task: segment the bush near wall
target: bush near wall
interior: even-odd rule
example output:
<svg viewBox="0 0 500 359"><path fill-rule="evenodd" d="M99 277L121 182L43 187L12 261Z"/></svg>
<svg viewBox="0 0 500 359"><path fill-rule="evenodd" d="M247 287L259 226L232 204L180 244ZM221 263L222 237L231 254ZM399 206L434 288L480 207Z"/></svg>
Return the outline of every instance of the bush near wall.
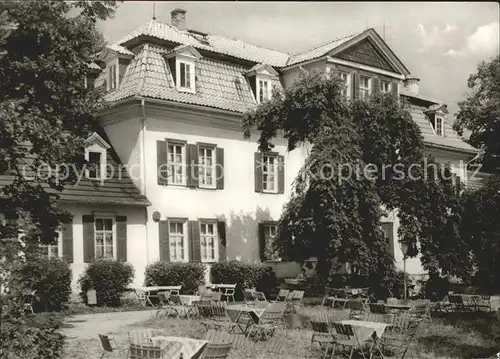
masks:
<svg viewBox="0 0 500 359"><path fill-rule="evenodd" d="M192 294L197 291L199 285L204 284L205 272L205 268L203 264L199 263L172 263L161 261L147 266L145 273L145 286L173 286L182 285L181 293L186 294Z"/></svg>
<svg viewBox="0 0 500 359"><path fill-rule="evenodd" d="M236 261L232 261L226 262L215 263L211 269L212 283L237 284L235 294L235 300L240 301L244 299L243 293L243 289L256 287L255 288L259 291L263 292L266 296L266 298L272 298L276 295L279 286L279 282L273 267L267 264L253 264Z"/></svg>
<svg viewBox="0 0 500 359"><path fill-rule="evenodd" d="M68 263L61 259L55 258L34 257L20 264L13 270L13 274L18 282L23 284L27 292L36 290L35 294L37 301L33 303L33 308L35 312L48 311L61 311L67 307L71 294L71 278L72 274Z"/></svg>
<svg viewBox="0 0 500 359"><path fill-rule="evenodd" d="M134 268L130 264L118 261L106 259L100 259L88 265L78 280L81 290L80 295L83 301L87 304L87 291L91 289L96 289L97 303L98 306L111 306L115 307L120 305L120 297L126 291L128 286L132 283L134 276Z"/></svg>

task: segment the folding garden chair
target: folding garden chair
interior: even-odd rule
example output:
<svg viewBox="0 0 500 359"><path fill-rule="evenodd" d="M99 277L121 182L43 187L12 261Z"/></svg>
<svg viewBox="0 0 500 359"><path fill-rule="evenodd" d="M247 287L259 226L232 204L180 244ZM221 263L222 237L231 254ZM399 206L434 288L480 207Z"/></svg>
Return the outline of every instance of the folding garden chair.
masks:
<svg viewBox="0 0 500 359"><path fill-rule="evenodd" d="M162 318L165 316L170 316L171 314L170 312L171 310L168 305L169 300L169 296L170 296L168 292L159 292L158 294L158 298L159 302L158 309L156 313L156 317L157 319Z"/></svg>
<svg viewBox="0 0 500 359"><path fill-rule="evenodd" d="M351 359L354 353L359 352L365 359L366 357L364 351L366 349L366 345L364 343L360 343L354 332L353 327L349 324L345 324L334 322L332 324L334 331L334 342L335 340L332 356L332 358L335 353L335 351L339 345L345 348L350 348L349 355L349 359Z"/></svg>
<svg viewBox="0 0 500 359"><path fill-rule="evenodd" d="M267 301L267 300L264 293L263 292L255 291L254 294L256 301L268 302Z"/></svg>
<svg viewBox="0 0 500 359"><path fill-rule="evenodd" d="M264 312L260 318L258 324L252 324L247 328L246 335L247 338L266 340L274 335L275 331L280 327L284 329L284 323L282 320L284 312L284 305L279 305L282 303L272 303Z"/></svg>
<svg viewBox="0 0 500 359"><path fill-rule="evenodd" d="M459 312L463 312L466 310L466 306L463 301L463 297L459 295L451 294L448 297L450 304L450 309L453 311Z"/></svg>
<svg viewBox="0 0 500 359"><path fill-rule="evenodd" d="M333 346L335 342L330 330L331 328L331 324L326 311L316 315L310 320L312 332L310 347L310 352L313 352L314 343L318 343L321 352L323 357L327 357L329 352L334 349Z"/></svg>
<svg viewBox="0 0 500 359"><path fill-rule="evenodd" d="M349 319L361 319L363 318L366 312L365 306L362 300L356 299L351 299L347 304L347 308L350 310L349 315Z"/></svg>
<svg viewBox="0 0 500 359"><path fill-rule="evenodd" d="M210 314L210 319L202 321L202 323L207 331L210 329L223 329L231 333L234 332L234 327L238 324L231 320L227 313L226 309L226 305L222 302L214 302L209 306Z"/></svg>
<svg viewBox="0 0 500 359"><path fill-rule="evenodd" d="M410 320L407 326L402 333L388 332L383 335L381 342L382 352L389 353L391 357L395 357L399 359L403 359L407 353L409 347L413 341L416 335L419 326L418 322Z"/></svg>
<svg viewBox="0 0 500 359"><path fill-rule="evenodd" d="M250 306L251 306L255 305L256 297L255 299L254 292L250 289L244 289L244 291L243 291L245 303Z"/></svg>
<svg viewBox="0 0 500 359"><path fill-rule="evenodd" d="M281 289L280 289L278 294L277 295L275 302L282 302L286 301L290 292L289 290Z"/></svg>
<svg viewBox="0 0 500 359"><path fill-rule="evenodd" d="M489 312L492 310L491 305L491 296L489 295L480 295L479 308L479 309L483 308L487 310Z"/></svg>
<svg viewBox="0 0 500 359"><path fill-rule="evenodd" d="M303 306L304 302L303 304L304 291L295 290L290 293L290 295L289 300L292 305L296 305Z"/></svg>
<svg viewBox="0 0 500 359"><path fill-rule="evenodd" d="M409 315L413 317L417 320L427 320L431 323L432 323L430 307L430 302L429 304L425 303L415 303L415 304L409 311Z"/></svg>
<svg viewBox="0 0 500 359"><path fill-rule="evenodd" d="M99 359L101 359L105 356L116 351L118 349L115 340L106 335L98 334L101 345L103 352Z"/></svg>

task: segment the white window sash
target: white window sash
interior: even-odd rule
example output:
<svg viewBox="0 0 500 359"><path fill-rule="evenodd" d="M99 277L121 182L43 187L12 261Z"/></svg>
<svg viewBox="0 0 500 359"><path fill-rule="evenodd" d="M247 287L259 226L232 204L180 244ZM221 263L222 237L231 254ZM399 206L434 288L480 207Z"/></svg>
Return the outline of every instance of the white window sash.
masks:
<svg viewBox="0 0 500 359"><path fill-rule="evenodd" d="M262 184L263 192L272 193L278 193L278 187L277 189L278 183L278 156L270 155L264 155L262 162ZM273 170L271 171L269 170L270 166L271 158L273 159ZM268 189L268 184L273 183L273 189ZM273 180L269 182L269 176L273 176ZM266 169L265 171L264 166Z"/></svg>
<svg viewBox="0 0 500 359"><path fill-rule="evenodd" d="M351 73L343 72L342 71L340 76L341 78L344 82L345 86L342 91L342 93L346 98L350 98L351 90L350 92L351 86Z"/></svg>
<svg viewBox="0 0 500 359"><path fill-rule="evenodd" d="M171 262L188 262L187 253L187 221L180 221L168 221L169 239L169 258ZM171 225L175 225L175 230L173 233L171 230ZM178 233L178 228L179 224L182 231L182 233Z"/></svg>
<svg viewBox="0 0 500 359"><path fill-rule="evenodd" d="M200 238L201 260L203 262L214 262L218 261L219 256L218 249L218 240L217 223L210 221L200 221ZM208 226L212 226L213 228L212 234L209 234L208 230ZM205 234L203 228L207 229Z"/></svg>
<svg viewBox="0 0 500 359"><path fill-rule="evenodd" d="M435 130L436 134L440 136L444 136L444 118L441 116L436 115L435 118Z"/></svg>
<svg viewBox="0 0 500 359"><path fill-rule="evenodd" d="M167 154L168 176L167 183L174 185L186 185L186 168L185 164L186 160L186 147L184 144L174 143L167 143ZM181 177L180 181L177 180L176 175L179 168L181 169ZM178 153L178 149L180 149L180 153L181 157L180 161L175 160Z"/></svg>
<svg viewBox="0 0 500 359"><path fill-rule="evenodd" d="M112 237L112 245L111 243L112 251L112 259L117 259L116 237L115 218L111 217L94 217L94 249L96 259L98 255L97 248L102 246L102 258L110 258L105 254L107 253L106 249L111 246L106 243L106 235L111 233ZM98 220L103 220L103 230L97 230L97 226L96 224ZM111 220L111 230L105 228L105 220ZM98 245L97 236L102 233L102 245Z"/></svg>
<svg viewBox="0 0 500 359"><path fill-rule="evenodd" d="M199 186L203 188L216 188L215 168L216 170L216 152L214 148L204 147L199 147L198 152L198 166ZM212 163L208 166L207 161L210 157ZM211 183L209 184L207 179L211 179ZM210 172L210 175L207 173Z"/></svg>

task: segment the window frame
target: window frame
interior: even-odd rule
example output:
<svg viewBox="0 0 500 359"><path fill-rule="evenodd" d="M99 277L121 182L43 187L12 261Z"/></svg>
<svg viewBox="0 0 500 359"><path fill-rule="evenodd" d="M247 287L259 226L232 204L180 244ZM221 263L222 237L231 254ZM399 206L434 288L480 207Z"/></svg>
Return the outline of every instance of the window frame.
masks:
<svg viewBox="0 0 500 359"><path fill-rule="evenodd" d="M360 75L359 78L359 98L363 100L368 98L371 95L372 91L372 83L373 79L369 76L365 75ZM362 85L363 79L367 79L368 83L367 87L363 87Z"/></svg>
<svg viewBox="0 0 500 359"><path fill-rule="evenodd" d="M188 234L188 221L185 219L176 218L172 218L167 220L168 227L169 249L169 261L173 263L184 263L189 261L189 257L188 245L189 241ZM172 245L173 241L171 240L175 237L179 237L177 233L171 232L171 224L182 224L182 254L183 258L179 260L176 258L172 258ZM175 244L175 257L177 257L177 241Z"/></svg>
<svg viewBox="0 0 500 359"><path fill-rule="evenodd" d="M391 94L392 90L392 83L390 81L380 80L380 92L386 94ZM384 91L384 85L388 85L388 90L386 91Z"/></svg>
<svg viewBox="0 0 500 359"><path fill-rule="evenodd" d="M352 73L347 71L340 71L339 74L340 79L345 83L345 86L343 90L342 91L342 95L346 97L347 99L351 98L352 78ZM344 81L344 79L341 77L344 75L346 76L346 80ZM344 92L345 90L345 94Z"/></svg>
<svg viewBox="0 0 500 359"><path fill-rule="evenodd" d="M190 58L186 56L176 56L176 86L178 91L184 92L195 93L195 61ZM189 86L182 86L181 64L185 66L189 66ZM184 82L187 78L185 70L185 75Z"/></svg>
<svg viewBox="0 0 500 359"><path fill-rule="evenodd" d="M279 171L278 166L278 162L279 158L278 154L270 153L264 153L263 155L262 153L261 165L262 179L261 177L262 185L262 192L265 193L274 193L272 194L278 193L278 184L279 186L278 179ZM267 185L271 181L265 181L265 175L269 175L271 173L268 171L264 171L264 167L266 162L266 158L274 158L274 173L273 171L274 177L273 183L274 185L274 189L272 190L266 189ZM265 166L269 166L268 164Z"/></svg>
<svg viewBox="0 0 500 359"><path fill-rule="evenodd" d="M436 113L434 117L434 130L436 134L437 135L443 137L444 137L445 132L444 128L444 124L445 120L444 119L444 115ZM438 121L440 121L440 125L441 131L438 131Z"/></svg>
<svg viewBox="0 0 500 359"><path fill-rule="evenodd" d="M117 260L117 249L116 226L116 217L112 216L100 215L94 217L94 258L97 259L103 258ZM105 238L105 234L111 232L113 236L112 239L112 243L113 257L111 258L105 256L101 257L98 257L97 252L97 236L98 232L103 232L103 253L106 253L105 248L107 247ZM112 230L105 230L104 223L105 220L112 220ZM103 230L97 231L97 220L103 220Z"/></svg>
<svg viewBox="0 0 500 359"><path fill-rule="evenodd" d="M258 104L264 103L272 99L272 78L268 76L265 76L261 74L262 75L256 75L255 77L256 85L255 90L256 88L256 100ZM261 81L263 85L265 82L267 85L267 90L264 94L264 90L261 86ZM262 91L263 97L261 101L261 97L260 99L261 89Z"/></svg>
<svg viewBox="0 0 500 359"><path fill-rule="evenodd" d="M187 186L187 170L186 166L187 152L187 146L186 142L180 141L170 140L166 140L167 150L167 181L168 185L181 186ZM180 164L175 161L175 155L173 158L175 162L171 162L170 157L171 152L170 150L170 146L177 147L181 147L181 160ZM181 166L182 170L182 179L180 182L174 181L175 177L175 167Z"/></svg>
<svg viewBox="0 0 500 359"><path fill-rule="evenodd" d="M266 248L268 248L269 244L269 240L274 241L276 237L277 233L277 222L263 222L264 232L264 239ZM276 257L272 258L267 258L266 262L277 262L282 261L282 257ZM274 234L272 237L270 228L274 228ZM269 229L269 234L268 232Z"/></svg>
<svg viewBox="0 0 500 359"><path fill-rule="evenodd" d="M118 57L115 57L108 60L107 59L106 70L106 87L107 91L113 91L117 89L118 88L119 68L119 61Z"/></svg>
<svg viewBox="0 0 500 359"><path fill-rule="evenodd" d="M217 151L216 150L216 146L210 145L206 145L198 143L198 148L197 152L198 156L198 172L197 170L198 178L198 186L201 188L213 189L217 188L217 180L216 169L217 162L216 155ZM207 158L206 151L211 151L211 156L212 162L211 166L203 165L201 160L200 151L205 151L205 158ZM206 169L210 168L211 172L212 184L202 183L202 177L200 174L203 167L204 173L203 179L205 180L209 177L206 174Z"/></svg>
<svg viewBox="0 0 500 359"><path fill-rule="evenodd" d="M105 173L106 173L107 161L106 156L107 158L107 149L97 144L93 144L85 148L85 159L88 163L90 158L90 153L99 153L100 155L99 177L90 177L90 169L86 167L85 175L86 173L86 178L92 181L101 181L106 178Z"/></svg>
<svg viewBox="0 0 500 359"><path fill-rule="evenodd" d="M57 231L57 244L48 244L50 245L40 244L39 246L40 250L44 250L47 249L47 254L43 253L41 255L47 258L55 258L53 257L51 249L55 248L57 245L57 256L54 257L57 258L62 258L63 255L62 250L62 240L63 240L61 231Z"/></svg>
<svg viewBox="0 0 500 359"><path fill-rule="evenodd" d="M201 262L206 263L213 263L219 261L219 235L217 225L217 220L213 219L201 219L197 222L199 222L200 244L200 256ZM204 258L203 247L203 242L204 238L209 238L213 236L213 258ZM202 225L213 225L213 235L207 235L202 233Z"/></svg>

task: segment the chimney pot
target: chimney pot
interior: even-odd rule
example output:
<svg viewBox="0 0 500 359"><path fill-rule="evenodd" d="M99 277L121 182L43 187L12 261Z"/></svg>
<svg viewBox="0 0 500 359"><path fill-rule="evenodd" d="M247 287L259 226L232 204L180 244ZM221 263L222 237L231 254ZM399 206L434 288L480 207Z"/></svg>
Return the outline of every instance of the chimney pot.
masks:
<svg viewBox="0 0 500 359"><path fill-rule="evenodd" d="M186 10L179 8L177 8L171 11L171 24L179 30L184 31L186 31Z"/></svg>
<svg viewBox="0 0 500 359"><path fill-rule="evenodd" d="M419 94L419 83L420 79L415 77L407 77L404 81L404 87L410 91L416 94Z"/></svg>

